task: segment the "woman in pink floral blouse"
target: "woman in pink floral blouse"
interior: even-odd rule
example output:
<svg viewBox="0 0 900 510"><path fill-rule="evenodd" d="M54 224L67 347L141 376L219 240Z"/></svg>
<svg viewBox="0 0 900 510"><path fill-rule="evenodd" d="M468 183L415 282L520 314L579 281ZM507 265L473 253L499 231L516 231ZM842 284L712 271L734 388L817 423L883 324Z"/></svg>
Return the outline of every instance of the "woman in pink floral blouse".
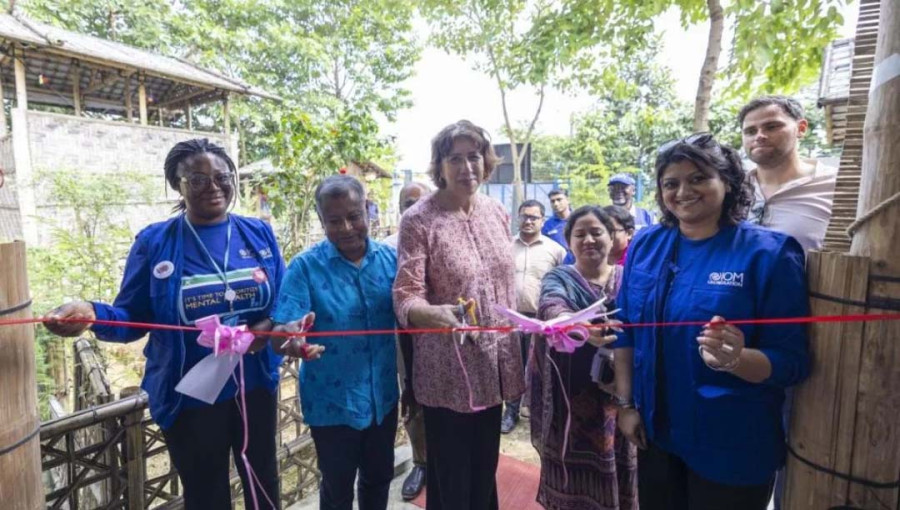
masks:
<svg viewBox="0 0 900 510"><path fill-rule="evenodd" d="M514 309L515 303L514 266L508 213L500 203L477 191L498 162L486 131L464 119L443 129L433 140L430 172L438 190L406 211L401 220L398 253L398 272L394 287L394 303L399 322L404 326L433 329L463 326L458 304L460 298L473 301L479 326L505 325L493 310L495 304ZM515 337L507 333L482 333L462 339L450 334L423 334L413 337L413 385L415 398L424 408L427 460L427 510L498 509L495 475L499 452L502 401L517 399L524 391L524 376L520 348Z"/></svg>

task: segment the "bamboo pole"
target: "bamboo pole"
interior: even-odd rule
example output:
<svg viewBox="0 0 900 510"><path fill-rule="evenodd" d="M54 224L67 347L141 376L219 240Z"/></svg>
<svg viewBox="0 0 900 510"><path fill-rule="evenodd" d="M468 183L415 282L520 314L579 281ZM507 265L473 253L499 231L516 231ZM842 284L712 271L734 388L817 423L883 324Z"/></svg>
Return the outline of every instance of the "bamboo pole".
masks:
<svg viewBox="0 0 900 510"><path fill-rule="evenodd" d="M872 85L865 122L860 193L857 218L872 217L860 225L851 245L851 254L869 257L871 261L869 293L869 300L900 296L900 205L895 195L900 193L900 6L896 0L882 0ZM900 386L900 325L896 321L866 325L864 339L865 347L861 365L857 421L854 440L853 471L868 479L893 481L900 479ZM854 483L850 489L851 501L865 508L875 508L886 502L893 509L900 506L900 493L899 489L875 491ZM871 312L880 313L879 307L870 307Z"/></svg>
<svg viewBox="0 0 900 510"><path fill-rule="evenodd" d="M81 80L81 76L80 67L77 65L73 65L71 75L72 88L74 113L75 116L81 116L82 108L81 100L82 96L80 84Z"/></svg>
<svg viewBox="0 0 900 510"><path fill-rule="evenodd" d="M7 118L4 103L3 83L2 76L2 72L0 72L0 137L7 135L9 131L7 125ZM2 71L1 67L0 71Z"/></svg>
<svg viewBox="0 0 900 510"><path fill-rule="evenodd" d="M143 428L142 424L144 413L144 409L139 409L128 414L125 419L124 424L126 431L123 445L124 465L127 475L126 497L128 510L144 510L144 486L146 478L146 469L144 453ZM140 393L140 387L129 387L122 390L120 394L120 398L126 398Z"/></svg>
<svg viewBox="0 0 900 510"><path fill-rule="evenodd" d="M867 509L900 508L900 489L892 487L878 488L871 483L891 484L900 478L900 322L884 321L857 325L827 324L813 326L810 333L814 368L809 380L796 391L790 443L799 455L821 467L853 478L832 475L789 456L784 507L791 510L845 507ZM900 42L900 6L896 0L881 0L873 79L863 133L861 185L850 255L812 252L809 265L810 291L844 300L813 298L814 314L857 313L863 308L845 304L849 302L864 303L866 313L897 313L900 293L900 160L900 67Z"/></svg>
<svg viewBox="0 0 900 510"><path fill-rule="evenodd" d="M16 91L16 107L26 111L27 108L27 88L26 71L24 61L24 53L20 50L15 50L14 64L14 68Z"/></svg>
<svg viewBox="0 0 900 510"><path fill-rule="evenodd" d="M0 414L0 452L20 442L20 446L0 454L0 503L4 509L19 510L35 510L45 506L41 478L40 449L39 437L35 433L40 425L37 404L33 326L29 325L0 326ZM0 310L6 310L28 302L30 295L28 288L24 242L0 243ZM4 319L29 318L33 315L29 305L20 310L0 316Z"/></svg>
<svg viewBox="0 0 900 510"><path fill-rule="evenodd" d="M146 126L148 123L147 100L146 88L143 75L139 77L138 93L139 105L139 114L140 124Z"/></svg>
<svg viewBox="0 0 900 510"><path fill-rule="evenodd" d="M125 106L126 114L126 118L129 123L133 123L133 110L131 84L131 75L125 77L124 92Z"/></svg>

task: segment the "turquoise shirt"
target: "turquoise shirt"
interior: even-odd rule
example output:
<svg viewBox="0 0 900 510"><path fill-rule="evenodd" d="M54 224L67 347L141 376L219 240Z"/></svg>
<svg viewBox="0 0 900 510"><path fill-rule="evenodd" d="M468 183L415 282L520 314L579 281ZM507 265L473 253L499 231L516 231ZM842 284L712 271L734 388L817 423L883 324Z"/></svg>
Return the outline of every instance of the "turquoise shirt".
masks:
<svg viewBox="0 0 900 510"><path fill-rule="evenodd" d="M396 273L396 253L394 249L370 239L367 246L367 251L359 266L344 258L330 241L324 240L295 257L288 267L272 319L279 323L287 323L301 318L310 311L316 312L314 332L335 331L335 336L312 337L308 342L324 345L326 350L320 359L301 363L299 378L301 405L305 422L311 426L345 425L361 430L381 421L398 403L397 363L394 334L344 336L341 331L394 329L396 325L392 302L392 287Z"/></svg>

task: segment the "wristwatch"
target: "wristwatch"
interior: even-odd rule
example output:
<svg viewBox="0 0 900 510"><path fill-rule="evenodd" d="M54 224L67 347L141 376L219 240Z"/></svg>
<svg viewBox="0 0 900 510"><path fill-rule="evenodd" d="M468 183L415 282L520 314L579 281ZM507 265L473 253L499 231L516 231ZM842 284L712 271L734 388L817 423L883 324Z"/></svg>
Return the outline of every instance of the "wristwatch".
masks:
<svg viewBox="0 0 900 510"><path fill-rule="evenodd" d="M613 395L613 401L619 408L624 409L634 409L636 408L634 400L630 398L625 398L618 395Z"/></svg>

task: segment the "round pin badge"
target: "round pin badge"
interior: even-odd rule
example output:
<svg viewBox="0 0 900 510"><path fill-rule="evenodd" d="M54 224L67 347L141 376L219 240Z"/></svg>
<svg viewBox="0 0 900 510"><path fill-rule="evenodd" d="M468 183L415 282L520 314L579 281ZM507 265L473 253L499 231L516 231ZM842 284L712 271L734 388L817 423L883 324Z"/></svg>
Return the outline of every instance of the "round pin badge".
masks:
<svg viewBox="0 0 900 510"><path fill-rule="evenodd" d="M167 278L173 274L174 270L174 264L170 261L161 261L154 267L153 272L154 277L158 279L163 279Z"/></svg>
<svg viewBox="0 0 900 510"><path fill-rule="evenodd" d="M257 283L263 283L267 280L267 276L264 270L259 268L253 271L252 276L253 280Z"/></svg>

